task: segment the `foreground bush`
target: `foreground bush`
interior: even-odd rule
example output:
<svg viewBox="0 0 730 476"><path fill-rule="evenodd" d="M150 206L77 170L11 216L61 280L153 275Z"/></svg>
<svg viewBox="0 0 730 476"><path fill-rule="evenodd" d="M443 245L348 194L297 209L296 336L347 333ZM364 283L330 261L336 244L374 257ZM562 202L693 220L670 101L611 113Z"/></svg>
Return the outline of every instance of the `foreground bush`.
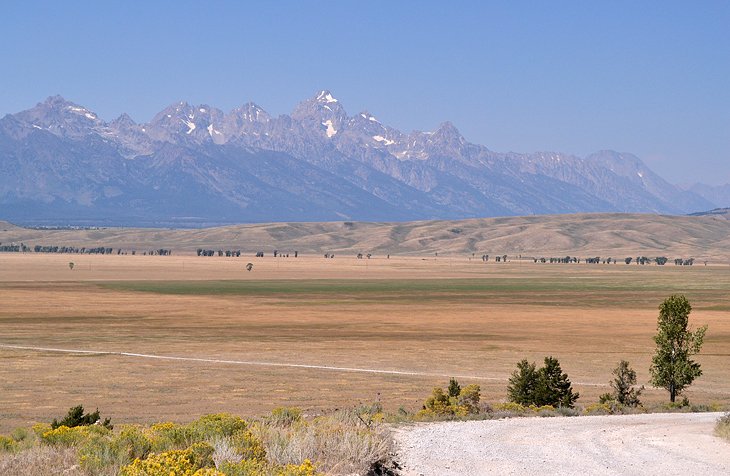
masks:
<svg viewBox="0 0 730 476"><path fill-rule="evenodd" d="M454 378L451 378L447 392L438 386L434 388L431 396L427 398L422 409L418 414L419 417L428 417L450 415L462 417L479 413L480 391L480 387L474 383L462 388Z"/></svg>
<svg viewBox="0 0 730 476"><path fill-rule="evenodd" d="M252 431L261 438L264 444L268 460L292 471L304 461L314 461L318 470L328 474L366 474L373 465L383 464L388 460L392 449L392 442L388 431L379 425L382 414L377 404L347 411L341 411L309 421L302 419L287 425L257 425ZM281 474L301 475L310 474L293 472ZM305 471L300 467L297 471Z"/></svg>
<svg viewBox="0 0 730 476"><path fill-rule="evenodd" d="M373 465L387 462L391 449L390 436L379 424L383 419L382 409L378 404L306 420L297 409L277 409L268 417L251 422L228 414L207 415L185 425L166 422L148 426L126 425L114 430L98 425L52 428L47 424L35 425L32 431L23 431L0 437L0 475L7 475L150 476L312 476L322 474L366 474Z"/></svg>

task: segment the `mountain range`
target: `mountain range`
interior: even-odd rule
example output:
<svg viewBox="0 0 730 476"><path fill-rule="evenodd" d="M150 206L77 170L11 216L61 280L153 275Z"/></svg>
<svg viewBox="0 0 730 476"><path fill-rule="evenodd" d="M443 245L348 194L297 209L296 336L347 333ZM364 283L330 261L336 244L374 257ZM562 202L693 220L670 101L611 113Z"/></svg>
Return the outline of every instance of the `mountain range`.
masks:
<svg viewBox="0 0 730 476"><path fill-rule="evenodd" d="M394 221L587 212L634 212L682 214L729 205L715 189L679 188L662 179L634 155L603 150L583 158L551 151L526 154L493 152L484 146L468 142L449 121L434 131L405 133L383 124L368 111L349 116L340 101L326 90L299 104L291 114L274 117L252 102L227 112L207 105L173 104L155 115L149 123L138 124L125 114L108 123L86 108L54 95L31 109L2 117L0 126L0 218L28 225L73 224L157 226L204 226L229 223L288 221Z"/></svg>

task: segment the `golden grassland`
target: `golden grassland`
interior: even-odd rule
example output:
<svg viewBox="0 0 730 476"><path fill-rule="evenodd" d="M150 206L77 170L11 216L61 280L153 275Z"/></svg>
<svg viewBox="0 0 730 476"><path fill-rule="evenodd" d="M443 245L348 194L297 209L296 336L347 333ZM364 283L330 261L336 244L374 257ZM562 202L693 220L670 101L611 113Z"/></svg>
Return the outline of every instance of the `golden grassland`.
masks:
<svg viewBox="0 0 730 476"><path fill-rule="evenodd" d="M198 248L242 250L249 252L264 251L268 255L275 249L313 254L331 253L353 255L359 252L383 256L390 254L418 256L484 254L518 256L597 256L619 258L643 256L692 257L702 261L730 264L730 222L727 215L695 216L668 216L644 214L591 213L544 216L510 217L457 220L443 220L396 223L332 222L320 223L273 223L238 225L191 230L127 228L107 228L84 230L41 230L27 229L0 222L0 242L24 242L32 245L106 247L145 250L172 248L176 254L192 254Z"/></svg>
<svg viewBox="0 0 730 476"><path fill-rule="evenodd" d="M416 411L435 385L444 386L453 375L463 384L479 383L485 401L505 401L507 378L521 358L539 361L548 354L557 357L581 394L578 404L589 405L608 389L611 371L622 358L631 361L641 383L647 384L659 303L671 293L685 293L694 306L690 321L693 326L710 325L704 348L698 359L705 373L686 393L693 403L730 405L730 266L553 265L514 261L500 264L462 257L399 257L358 260L352 257L249 258L55 255L0 253L0 344L147 354L179 357L412 372L418 375L183 360L163 360L120 355L76 354L0 348L0 432L62 415L71 406L97 407L116 422L189 421L204 413L222 412L256 416L279 406L298 406L311 414L380 399L386 409ZM664 391L649 388L644 400L655 403L667 399ZM248 261L255 264L251 273L243 268Z"/></svg>

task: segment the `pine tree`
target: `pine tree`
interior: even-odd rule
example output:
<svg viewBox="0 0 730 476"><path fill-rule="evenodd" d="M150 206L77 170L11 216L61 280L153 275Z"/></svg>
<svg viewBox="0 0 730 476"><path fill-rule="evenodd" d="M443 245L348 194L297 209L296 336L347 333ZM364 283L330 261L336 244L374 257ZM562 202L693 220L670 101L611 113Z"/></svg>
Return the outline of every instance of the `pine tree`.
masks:
<svg viewBox="0 0 730 476"><path fill-rule="evenodd" d="M460 395L461 389L461 388L457 380L453 378L451 378L449 383L448 390L448 396L454 398L458 397Z"/></svg>
<svg viewBox="0 0 730 476"><path fill-rule="evenodd" d="M508 389L508 399L512 402L527 406L532 405L542 406L547 405L567 407L573 407L575 401L579 398L579 394L572 391L572 385L567 375L562 370L558 360L552 357L546 357L544 361L544 367L537 369L535 363L529 363L526 359L519 362L509 381Z"/></svg>
<svg viewBox="0 0 730 476"><path fill-rule="evenodd" d="M527 360L523 360L517 364L517 369L512 374L509 380L509 384L507 389L509 401L523 405L528 405L533 404L538 385L539 376L534 362L530 364Z"/></svg>
<svg viewBox="0 0 730 476"><path fill-rule="evenodd" d="M615 402L621 405L633 407L641 405L639 398L644 389L644 385L639 388L633 388L637 382L636 373L625 360L621 360L618 366L613 370L614 380L609 383L614 392L604 394L600 396L601 403Z"/></svg>
<svg viewBox="0 0 730 476"><path fill-rule="evenodd" d="M572 386L567 374L563 372L557 359L550 357L546 357L544 361L544 367L539 370L539 381L536 402L537 405L548 405L572 408L575 402L579 397L579 393L573 393Z"/></svg>

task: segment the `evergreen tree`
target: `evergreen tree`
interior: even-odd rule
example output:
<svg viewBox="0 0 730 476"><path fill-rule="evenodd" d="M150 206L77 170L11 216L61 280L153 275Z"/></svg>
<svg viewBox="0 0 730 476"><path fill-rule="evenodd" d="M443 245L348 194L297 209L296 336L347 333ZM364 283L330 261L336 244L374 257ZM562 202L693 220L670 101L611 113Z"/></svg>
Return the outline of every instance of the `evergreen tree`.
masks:
<svg viewBox="0 0 730 476"><path fill-rule="evenodd" d="M573 393L572 386L567 374L563 372L557 359L550 357L546 357L544 361L544 367L539 369L538 390L536 396L536 405L548 405L572 408L575 402L579 397L579 393Z"/></svg>
<svg viewBox="0 0 730 476"><path fill-rule="evenodd" d="M637 382L636 373L625 360L621 360L619 364L613 371L614 379L610 384L614 392L604 394L600 396L601 403L607 403L613 401L621 405L635 407L640 405L641 403L639 398L645 387L633 388Z"/></svg>
<svg viewBox="0 0 730 476"><path fill-rule="evenodd" d="M451 397L456 397L460 396L461 388L457 380L453 378L451 378L449 383L448 390L448 396Z"/></svg>
<svg viewBox="0 0 730 476"><path fill-rule="evenodd" d="M579 394L572 391L572 385L567 375L562 370L558 360L552 357L546 357L544 361L544 367L537 369L536 364L523 360L517 364L517 368L509 379L508 392L508 399L512 402L527 406L532 405L542 406L547 405L567 407L573 407L575 401L579 398Z"/></svg>
<svg viewBox="0 0 730 476"><path fill-rule="evenodd" d="M526 360L523 360L517 364L517 369L512 374L509 380L509 384L507 389L509 401L523 405L529 405L534 403L535 395L537 390L539 377L535 363L530 363Z"/></svg>

